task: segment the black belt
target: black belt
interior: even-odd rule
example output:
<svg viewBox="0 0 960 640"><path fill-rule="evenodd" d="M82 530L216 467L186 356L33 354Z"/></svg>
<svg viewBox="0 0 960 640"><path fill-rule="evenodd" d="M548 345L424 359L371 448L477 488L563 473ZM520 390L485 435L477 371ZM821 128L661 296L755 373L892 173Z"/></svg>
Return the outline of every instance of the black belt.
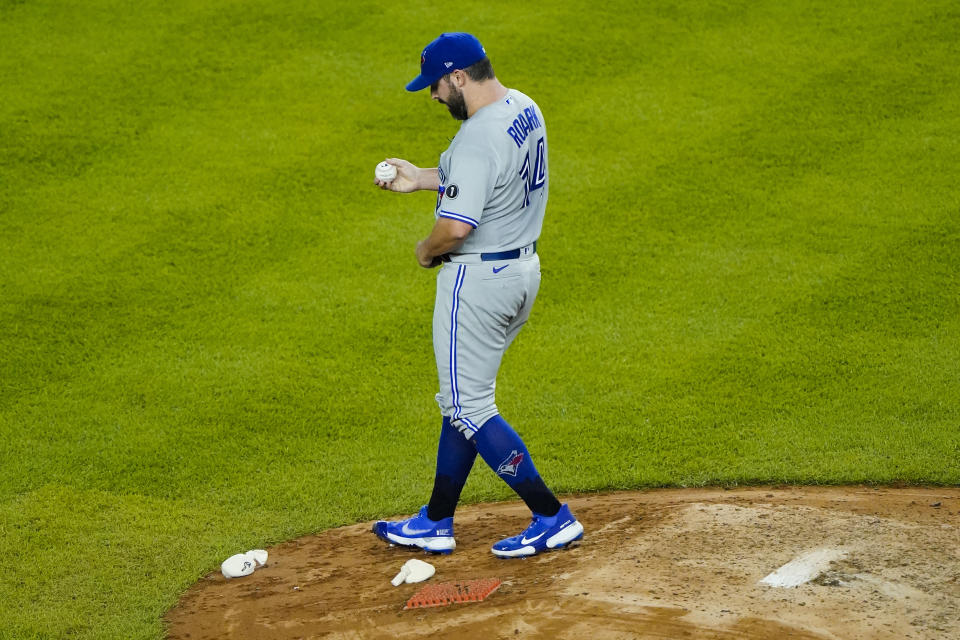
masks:
<svg viewBox="0 0 960 640"><path fill-rule="evenodd" d="M480 254L481 261L496 261L518 259L521 255L521 249L517 249L500 252L484 253ZM448 253L440 257L442 261L447 262L450 260ZM533 241L533 253L536 253L537 241Z"/></svg>

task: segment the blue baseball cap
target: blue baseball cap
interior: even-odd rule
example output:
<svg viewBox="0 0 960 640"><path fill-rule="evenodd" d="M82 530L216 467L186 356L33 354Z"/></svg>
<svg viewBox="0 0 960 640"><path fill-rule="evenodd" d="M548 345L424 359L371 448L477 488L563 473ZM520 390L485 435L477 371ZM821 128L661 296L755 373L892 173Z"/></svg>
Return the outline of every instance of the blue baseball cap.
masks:
<svg viewBox="0 0 960 640"><path fill-rule="evenodd" d="M485 51L478 39L471 34L459 32L442 34L425 47L421 56L421 70L419 75L405 86L408 91L415 92L427 87L438 81L445 75L457 69L464 69L486 57Z"/></svg>

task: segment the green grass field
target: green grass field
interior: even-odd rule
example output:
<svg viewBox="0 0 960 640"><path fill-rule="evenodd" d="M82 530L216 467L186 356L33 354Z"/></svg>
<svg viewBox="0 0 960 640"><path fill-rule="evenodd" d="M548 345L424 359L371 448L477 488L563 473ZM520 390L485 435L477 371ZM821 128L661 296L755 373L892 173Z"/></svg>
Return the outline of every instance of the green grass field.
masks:
<svg viewBox="0 0 960 640"><path fill-rule="evenodd" d="M538 100L551 133L551 202L540 246L544 279L535 314L501 369L498 404L526 440L548 482L559 491L754 483L960 483L960 15L956 2L678 1L536 4L462 1L455 12L367 3L0 1L0 593L0 638L161 638L163 614L187 587L231 554L340 524L414 510L429 497L438 421L430 332L434 276L415 265L413 245L431 226L434 194L386 194L372 187L373 165L389 155L432 166L458 127L444 108L402 88L417 73L421 47L443 30L469 30L481 37L501 79ZM492 473L478 466L463 495L469 501L512 498Z"/></svg>

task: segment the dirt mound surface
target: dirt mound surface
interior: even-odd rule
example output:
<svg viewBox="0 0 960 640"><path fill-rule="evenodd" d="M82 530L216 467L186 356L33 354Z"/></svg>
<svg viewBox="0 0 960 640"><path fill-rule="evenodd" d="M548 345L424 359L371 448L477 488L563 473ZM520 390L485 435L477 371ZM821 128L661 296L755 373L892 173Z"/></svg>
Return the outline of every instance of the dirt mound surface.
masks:
<svg viewBox="0 0 960 640"><path fill-rule="evenodd" d="M599 640L629 638L698 638L923 639L960 638L960 488L789 487L777 488L662 490L567 497L572 510L587 530L583 540L570 549L519 560L499 560L488 551L494 541L520 532L529 522L529 513L520 502L461 506L456 517L457 550L446 557L387 546L370 532L371 522L334 529L270 548L269 563L248 577L228 581L215 571L187 591L166 619L170 640L349 638L493 638L542 637ZM483 602L404 610L404 605L424 584L390 585L402 565L413 557L432 563L437 571L427 584L497 577L503 584ZM760 582L782 567L785 574L812 557L821 563L806 567L809 580L795 587L772 586Z"/></svg>

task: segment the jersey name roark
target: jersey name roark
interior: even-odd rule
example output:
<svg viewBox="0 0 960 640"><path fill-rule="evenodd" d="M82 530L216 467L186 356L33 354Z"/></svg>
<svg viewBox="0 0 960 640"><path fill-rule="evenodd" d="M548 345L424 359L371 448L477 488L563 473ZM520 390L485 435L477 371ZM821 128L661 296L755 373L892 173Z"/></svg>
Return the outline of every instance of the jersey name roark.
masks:
<svg viewBox="0 0 960 640"><path fill-rule="evenodd" d="M545 121L536 103L521 92L510 89L505 97L480 109L461 125L450 145L441 155L437 168L439 180L435 216L453 219L470 225L473 229L458 249L458 253L468 254L507 251L531 244L539 238L547 201L548 187L547 146Z"/></svg>
<svg viewBox="0 0 960 640"><path fill-rule="evenodd" d="M537 115L536 110L532 107L526 107L518 116L507 130L507 134L515 141L517 148L520 148L525 141L529 133L541 127L542 124Z"/></svg>

